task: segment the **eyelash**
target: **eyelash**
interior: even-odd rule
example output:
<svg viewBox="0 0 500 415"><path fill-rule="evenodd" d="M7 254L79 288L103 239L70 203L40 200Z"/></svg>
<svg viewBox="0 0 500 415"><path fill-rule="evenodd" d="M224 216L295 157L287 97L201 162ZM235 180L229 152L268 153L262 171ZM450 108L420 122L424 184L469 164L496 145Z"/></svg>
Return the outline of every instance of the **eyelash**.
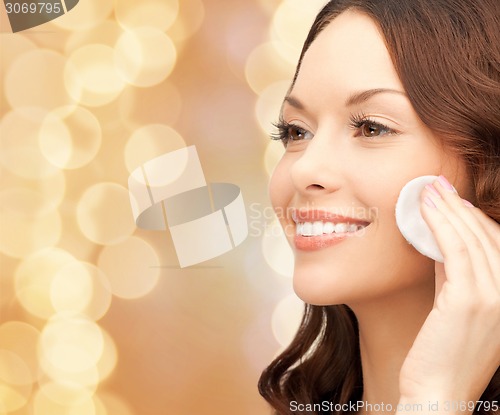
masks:
<svg viewBox="0 0 500 415"><path fill-rule="evenodd" d="M389 127L362 114L351 114L349 121L349 125L353 130L357 130L356 138L362 135L361 127L362 128L366 126L373 129L378 129L387 132L382 135L394 135L399 134L399 132ZM271 134L271 139L282 141L285 146L287 145L289 141L299 141L303 139L290 139L292 129L299 135L305 135L310 132L291 123L288 123L281 118L278 122L273 124L277 129L276 133ZM380 136L369 137L364 136L368 141Z"/></svg>

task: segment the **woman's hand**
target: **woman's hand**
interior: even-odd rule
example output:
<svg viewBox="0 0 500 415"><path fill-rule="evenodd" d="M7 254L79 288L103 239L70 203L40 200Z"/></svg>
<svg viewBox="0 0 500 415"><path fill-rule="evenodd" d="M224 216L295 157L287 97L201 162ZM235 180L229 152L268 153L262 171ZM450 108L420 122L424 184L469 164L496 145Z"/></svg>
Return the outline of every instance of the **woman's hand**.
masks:
<svg viewBox="0 0 500 415"><path fill-rule="evenodd" d="M438 411L432 410L433 414L462 414L473 413L469 406L465 411L456 410L454 403L462 401L470 404L479 399L493 376L500 363L500 225L466 201L462 200L451 185L441 176L439 180L425 189L422 195L422 214L432 231L444 256L444 263L435 264L436 282L434 305L405 360L400 373L400 383L401 403L423 404L423 410L429 412L428 404L439 401Z"/></svg>

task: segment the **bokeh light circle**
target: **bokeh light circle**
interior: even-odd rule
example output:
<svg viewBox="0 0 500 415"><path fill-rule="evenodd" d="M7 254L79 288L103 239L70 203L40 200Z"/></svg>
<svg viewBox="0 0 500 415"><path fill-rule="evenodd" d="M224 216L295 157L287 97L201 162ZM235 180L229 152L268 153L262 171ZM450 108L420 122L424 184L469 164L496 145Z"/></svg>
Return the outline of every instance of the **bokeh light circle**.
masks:
<svg viewBox="0 0 500 415"><path fill-rule="evenodd" d="M79 200L77 207L77 222L83 234L90 240L96 243L105 245L118 243L124 240L134 232L135 226L131 209L129 195L127 189L115 183L103 182L94 185L87 189Z"/></svg>
<svg viewBox="0 0 500 415"><path fill-rule="evenodd" d="M11 352L20 357L28 369L30 378L29 382L34 383L38 378L39 372L39 368L37 356L36 345L38 342L40 332L32 326L24 322L18 321L9 321L0 325L0 350L6 350Z"/></svg>
<svg viewBox="0 0 500 415"><path fill-rule="evenodd" d="M77 403L67 404L62 404L52 399L40 388L36 393L33 400L33 415L96 415L96 411L94 402L92 398L84 399Z"/></svg>
<svg viewBox="0 0 500 415"><path fill-rule="evenodd" d="M0 190L0 206L2 206L3 212L9 212L6 214L15 214L32 217L44 216L59 207L65 194L66 186L66 182L65 175L58 169L55 174L40 180L24 179L4 169L0 173L2 176L2 184L3 190Z"/></svg>
<svg viewBox="0 0 500 415"><path fill-rule="evenodd" d="M179 0L143 0L139 2L134 0L115 0L114 10L116 19L121 26L128 29L146 26L163 31L167 30L176 20L179 12Z"/></svg>
<svg viewBox="0 0 500 415"><path fill-rule="evenodd" d="M113 7L113 0L85 0L78 3L77 8L52 21L51 24L63 29L74 31L80 31L89 30L98 25L103 21L111 14Z"/></svg>
<svg viewBox="0 0 500 415"><path fill-rule="evenodd" d="M30 216L7 211L0 214L0 252L15 258L23 258L45 248L51 247L56 245L60 239L62 230L62 224L60 215L58 211L54 210L44 215Z"/></svg>
<svg viewBox="0 0 500 415"><path fill-rule="evenodd" d="M104 341L102 332L100 327L92 321L82 316L76 315L69 313L60 313L53 316L47 323L41 332L39 346L39 355L41 359L45 360L51 365L63 372L72 373L80 373L95 367L102 355L104 346Z"/></svg>
<svg viewBox="0 0 500 415"><path fill-rule="evenodd" d="M175 45L168 35L158 29L147 27L138 27L124 32L117 41L115 49L115 64L118 72L126 82L135 86L148 87L158 84L165 80L170 74L174 68L177 58L177 53Z"/></svg>
<svg viewBox="0 0 500 415"><path fill-rule="evenodd" d="M256 47L250 54L247 59L245 67L245 76L248 84L256 94L261 94L269 85L286 79L289 85L295 70L294 66L285 61L277 54L276 49L280 46L275 42L267 42Z"/></svg>
<svg viewBox="0 0 500 415"><path fill-rule="evenodd" d="M100 124L96 117L87 109L80 107L61 107L47 114L41 126L39 137L39 144L41 152L50 163L59 168L64 169L74 169L79 168L87 164L94 159L101 145L102 133Z"/></svg>
<svg viewBox="0 0 500 415"><path fill-rule="evenodd" d="M26 179L38 180L45 179L58 173L59 169L47 161L40 150L38 142L39 133L47 112L43 109L30 107L32 108L17 108L4 115L0 122L0 163L10 172ZM22 136L22 140L18 139Z"/></svg>
<svg viewBox="0 0 500 415"><path fill-rule="evenodd" d="M25 259L18 267L15 272L14 279L16 296L21 305L29 312L34 315L41 318L47 319L55 313L50 296L50 291L52 282L57 273L67 265L77 261L70 253L58 248L49 248L44 250L37 252Z"/></svg>
<svg viewBox="0 0 500 415"><path fill-rule="evenodd" d="M264 132L269 135L273 130L273 124L278 120L282 104L290 85L289 81L280 81L270 85L262 92L257 101L255 112L257 119L259 125Z"/></svg>
<svg viewBox="0 0 500 415"><path fill-rule="evenodd" d="M93 264L85 262L79 262L77 263L70 263L57 273L55 278L51 286L51 298L53 302L55 298L52 295L63 288L65 283L55 289L56 281L68 271L75 268L81 273L81 277L84 281L89 280L91 289L88 301L85 301L86 305L79 311L75 305L70 305L66 296L66 291L62 291L59 295L62 301L62 308L57 311L68 311L79 312L92 320L96 321L102 318L108 311L111 305L112 299L111 286L105 274L97 267ZM83 304L82 300L77 300L76 304ZM72 292L76 295L74 288L68 291Z"/></svg>
<svg viewBox="0 0 500 415"><path fill-rule="evenodd" d="M156 285L159 279L160 271L160 265L158 255L153 247L145 241L136 237L131 237L120 244L104 247L101 252L98 261L98 266L107 276L110 282L113 294L119 297L129 299L142 297L150 292Z"/></svg>
<svg viewBox="0 0 500 415"><path fill-rule="evenodd" d="M51 302L54 309L58 312L70 312L79 313L86 309L89 305L93 290L93 282L91 277L87 271L85 265L77 261L72 261L62 267L53 277L49 290Z"/></svg>
<svg viewBox="0 0 500 415"><path fill-rule="evenodd" d="M97 369L99 376L100 383L101 382L108 378L113 372L116 367L118 360L118 352L117 347L113 339L109 333L106 330L102 329L101 330L103 337L103 352L100 359L97 363Z"/></svg>
<svg viewBox="0 0 500 415"><path fill-rule="evenodd" d="M325 4L325 0L312 0L305 2L302 0L284 0L273 15L272 28L272 35L274 40L284 42L277 50L287 60L294 65L297 63L303 43L307 36L309 30L318 12Z"/></svg>
<svg viewBox="0 0 500 415"><path fill-rule="evenodd" d="M126 167L130 173L142 165L150 160L167 153L186 147L186 143L180 134L170 126L159 124L152 124L141 127L135 130L126 144L124 154Z"/></svg>
<svg viewBox="0 0 500 415"><path fill-rule="evenodd" d="M64 56L54 51L46 49L29 50L17 58L10 66L6 74L3 85L5 96L12 108L29 107L37 107L49 110L61 106L71 104L79 99L79 94L68 95L63 82L63 75L66 61Z"/></svg>
<svg viewBox="0 0 500 415"><path fill-rule="evenodd" d="M274 170L281 159L285 151L283 146L281 142L277 142L271 141L267 145L264 156L264 165L267 173L270 177L272 175Z"/></svg>
<svg viewBox="0 0 500 415"><path fill-rule="evenodd" d="M55 381L50 379L40 384L40 389L49 399L58 404L63 405L69 405L69 406L82 404L92 398L96 390L83 385L62 379Z"/></svg>
<svg viewBox="0 0 500 415"><path fill-rule="evenodd" d="M134 415L134 413L130 406L124 401L122 397L108 392L102 392L97 396L107 410L107 414L112 415ZM97 414L100 415L107 415L105 414Z"/></svg>
<svg viewBox="0 0 500 415"><path fill-rule="evenodd" d="M109 46L98 44L88 44L74 51L68 58L64 71L64 83L69 94L77 101L88 106L101 106L109 103L116 99L121 93L126 85L115 69L114 58L114 49Z"/></svg>
<svg viewBox="0 0 500 415"><path fill-rule="evenodd" d="M267 264L276 272L282 275L289 277L293 277L294 261L293 252L288 242L280 225L276 220L267 224L262 239L262 252Z"/></svg>
<svg viewBox="0 0 500 415"><path fill-rule="evenodd" d="M169 28L168 32L176 44L184 41L194 35L200 29L205 17L205 9L203 0L183 0L179 4L180 7L179 14L173 25Z"/></svg>
<svg viewBox="0 0 500 415"><path fill-rule="evenodd" d="M0 349L0 400L7 411L10 412L16 411L26 405L30 396L32 388L32 381L30 372L24 361L17 355L10 351Z"/></svg>
<svg viewBox="0 0 500 415"><path fill-rule="evenodd" d="M69 55L74 51L88 44L100 44L114 47L115 44L122 32L122 28L113 20L104 20L90 30L70 32L69 36L65 44L65 54Z"/></svg>
<svg viewBox="0 0 500 415"><path fill-rule="evenodd" d="M19 56L31 50L36 49L36 44L25 36L21 34L17 33L13 33L6 36L0 36L0 46L2 53L0 61L0 71L4 74L12 62Z"/></svg>
<svg viewBox="0 0 500 415"><path fill-rule="evenodd" d="M304 304L295 294L291 294L280 301L273 312L272 319L272 330L275 337L281 346L288 346L297 332L301 322L304 310Z"/></svg>

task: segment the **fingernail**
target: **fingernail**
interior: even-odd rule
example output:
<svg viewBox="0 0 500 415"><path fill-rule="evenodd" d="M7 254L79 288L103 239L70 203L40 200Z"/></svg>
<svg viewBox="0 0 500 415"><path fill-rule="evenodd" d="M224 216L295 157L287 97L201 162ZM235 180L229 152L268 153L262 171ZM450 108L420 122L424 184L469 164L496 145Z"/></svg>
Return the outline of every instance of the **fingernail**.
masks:
<svg viewBox="0 0 500 415"><path fill-rule="evenodd" d="M427 190L435 196L439 198L441 198L441 196L437 190L436 191L435 187L430 184L427 184L425 187Z"/></svg>
<svg viewBox="0 0 500 415"><path fill-rule="evenodd" d="M476 207L472 204L472 203L464 199L462 199L464 205L470 208Z"/></svg>
<svg viewBox="0 0 500 415"><path fill-rule="evenodd" d="M424 199L425 204L430 207L432 208L436 208L436 206L432 200L428 197L426 196Z"/></svg>
<svg viewBox="0 0 500 415"><path fill-rule="evenodd" d="M450 182L442 175L441 174L438 178L439 183L447 190L453 192L453 193L457 193L456 189L452 186Z"/></svg>

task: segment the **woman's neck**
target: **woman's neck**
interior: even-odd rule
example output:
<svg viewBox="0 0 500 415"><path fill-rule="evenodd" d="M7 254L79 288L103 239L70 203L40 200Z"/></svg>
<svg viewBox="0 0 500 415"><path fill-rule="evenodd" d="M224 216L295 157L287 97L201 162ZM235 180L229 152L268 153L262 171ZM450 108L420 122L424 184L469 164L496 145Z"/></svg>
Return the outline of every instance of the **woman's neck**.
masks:
<svg viewBox="0 0 500 415"><path fill-rule="evenodd" d="M428 314L432 309L434 294L434 285L427 284L417 288L413 287L385 298L368 303L350 305L358 320L360 340L360 348L363 378L363 402L366 406L359 412L363 414L376 414L390 413L395 411L399 398L399 373L404 360Z"/></svg>

